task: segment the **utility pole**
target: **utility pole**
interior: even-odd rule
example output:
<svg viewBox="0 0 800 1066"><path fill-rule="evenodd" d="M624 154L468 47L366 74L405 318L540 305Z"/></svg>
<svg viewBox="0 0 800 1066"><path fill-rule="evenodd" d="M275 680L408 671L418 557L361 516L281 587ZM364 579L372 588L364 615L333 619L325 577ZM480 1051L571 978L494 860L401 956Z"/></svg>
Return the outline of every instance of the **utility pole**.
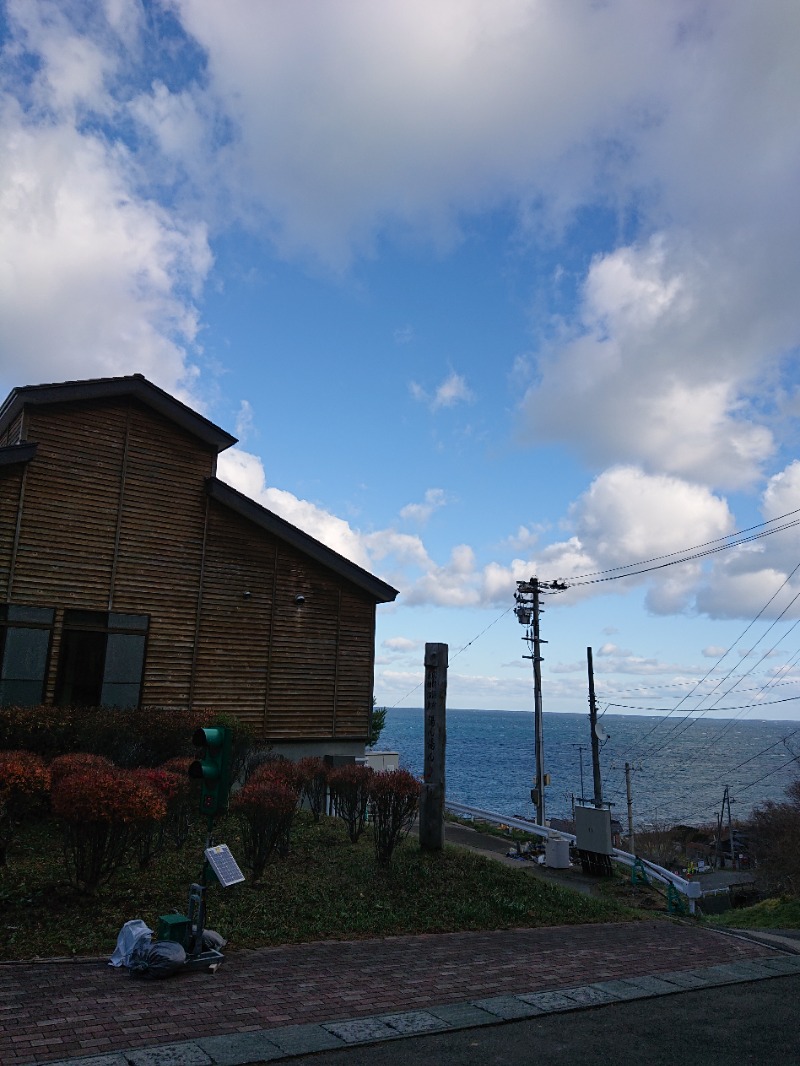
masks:
<svg viewBox="0 0 800 1066"><path fill-rule="evenodd" d="M631 784L630 776L631 772L630 764L626 761L625 766L625 771L627 802L628 825L629 851L635 855L635 841L633 820L632 807Z"/></svg>
<svg viewBox="0 0 800 1066"><path fill-rule="evenodd" d="M534 683L535 764L537 824L544 826L545 822L543 720L541 677L541 656L539 582L535 577L532 582L533 588L533 630L532 652Z"/></svg>
<svg viewBox="0 0 800 1066"><path fill-rule="evenodd" d="M600 742L597 733L597 712L594 683L592 649L587 647L587 656L591 737L594 795L594 807L600 810L603 806L602 797L602 784L599 755L600 749Z"/></svg>
<svg viewBox="0 0 800 1066"><path fill-rule="evenodd" d="M517 581L516 604L515 612L519 622L527 627L526 635L523 639L530 645L532 654L522 657L531 659L533 664L534 692L535 773L534 786L531 797L536 807L536 821L540 826L545 826L545 812L544 791L546 780L544 769L543 720L541 674L541 644L548 643L540 637L540 616L542 612L540 597L543 592L554 592L567 590L564 582L540 582L535 576L528 581Z"/></svg>
<svg viewBox="0 0 800 1066"><path fill-rule="evenodd" d="M739 865L738 860L735 855L732 823L731 802L729 790L729 786L725 786L725 797L727 801L728 815L729 840L731 855L731 861L733 869L738 869Z"/></svg>
<svg viewBox="0 0 800 1066"><path fill-rule="evenodd" d="M584 802L585 791L584 790L584 777L583 754L585 747L582 745L573 744L572 746L577 748L579 752L580 783L580 798L581 802Z"/></svg>

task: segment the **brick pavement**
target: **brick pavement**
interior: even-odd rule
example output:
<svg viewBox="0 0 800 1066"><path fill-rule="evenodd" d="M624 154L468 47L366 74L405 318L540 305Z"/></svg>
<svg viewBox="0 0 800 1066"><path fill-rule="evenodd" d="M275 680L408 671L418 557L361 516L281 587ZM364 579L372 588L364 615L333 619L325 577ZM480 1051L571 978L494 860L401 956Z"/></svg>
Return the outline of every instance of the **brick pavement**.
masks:
<svg viewBox="0 0 800 1066"><path fill-rule="evenodd" d="M649 975L775 955L769 947L676 921L656 920L641 922L402 937L352 942L326 942L249 951L231 951L217 974L187 973L159 982L136 980L102 962L0 963L0 1064L12 1066L188 1040L195 1037L247 1033L287 1025L356 1018L478 999L628 977Z"/></svg>

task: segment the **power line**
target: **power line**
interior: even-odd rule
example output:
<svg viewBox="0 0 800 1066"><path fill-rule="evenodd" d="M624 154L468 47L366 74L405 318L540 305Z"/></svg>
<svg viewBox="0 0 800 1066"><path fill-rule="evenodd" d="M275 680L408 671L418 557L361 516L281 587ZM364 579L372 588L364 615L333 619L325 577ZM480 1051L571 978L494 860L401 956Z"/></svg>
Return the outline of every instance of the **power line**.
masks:
<svg viewBox="0 0 800 1066"><path fill-rule="evenodd" d="M739 636L717 660L705 675L696 684L691 691L682 697L678 702L666 715L663 720L656 722L640 741L638 751L641 751L641 746L654 731L669 718L689 699L694 695L697 690L712 674L731 651L734 646L740 642L781 592L789 583L800 567L800 563L798 563L756 615L748 624ZM685 722L691 715L690 713L674 725L667 735L668 738L676 727ZM725 677L718 682L715 688L730 676L731 670ZM653 748L644 757L652 755L659 748Z"/></svg>
<svg viewBox="0 0 800 1066"><path fill-rule="evenodd" d="M449 660L452 663L461 654L480 639L486 632L499 622L502 618L513 610L513 607L509 607L501 612L495 619L466 644L459 649ZM423 680L418 683L408 692L388 708L395 709L417 691L424 685L424 676Z"/></svg>
<svg viewBox="0 0 800 1066"><path fill-rule="evenodd" d="M745 534L791 517L800 513L800 509L796 509L785 514L739 531L670 553L666 553L633 563L623 564L603 570L576 575L569 580L573 583L596 583L586 580L592 578L611 580L647 572L708 555L757 540L762 538L794 527L800 523L800 519L796 519L774 529L765 529L751 537L746 537ZM649 567L649 563L654 563L664 559L673 560L656 567ZM632 567L648 567L628 573L617 573ZM708 548L712 545L719 546L703 553L700 549ZM697 553L686 556L687 552Z"/></svg>

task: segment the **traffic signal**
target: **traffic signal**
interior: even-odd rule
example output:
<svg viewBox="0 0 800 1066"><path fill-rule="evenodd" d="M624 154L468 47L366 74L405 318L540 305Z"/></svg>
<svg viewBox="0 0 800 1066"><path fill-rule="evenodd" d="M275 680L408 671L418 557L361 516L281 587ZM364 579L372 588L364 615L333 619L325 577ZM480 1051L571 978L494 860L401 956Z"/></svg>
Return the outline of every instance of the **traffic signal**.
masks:
<svg viewBox="0 0 800 1066"><path fill-rule="evenodd" d="M210 817L226 813L228 805L228 795L230 791L232 735L230 727L220 726L216 727L199 728L194 732L192 740L196 747L204 749L199 758L191 763L189 769L189 777L202 781L200 807L201 813Z"/></svg>

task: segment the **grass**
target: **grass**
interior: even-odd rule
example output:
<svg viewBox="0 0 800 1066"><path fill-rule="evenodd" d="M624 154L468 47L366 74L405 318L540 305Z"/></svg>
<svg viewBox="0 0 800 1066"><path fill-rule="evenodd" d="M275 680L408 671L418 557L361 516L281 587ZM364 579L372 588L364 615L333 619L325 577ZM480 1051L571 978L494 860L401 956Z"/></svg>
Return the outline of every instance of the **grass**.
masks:
<svg viewBox="0 0 800 1066"><path fill-rule="evenodd" d="M712 919L712 924L733 928L752 929L800 929L800 899L788 899L770 898L750 907L732 910Z"/></svg>
<svg viewBox="0 0 800 1066"><path fill-rule="evenodd" d="M400 846L389 869L376 865L370 832L355 845L350 844L341 822L324 818L318 825L304 812L295 819L290 856L271 863L260 883L247 882L225 889L215 885L209 891L207 924L230 940L230 947L253 947L329 939L354 939L395 935L632 920L636 913L614 900L593 899L546 883L459 848L447 847L442 854L423 853L413 837ZM189 884L199 878L204 837L199 827L180 853L170 849L143 872L134 866L125 867L92 898L78 895L65 881L60 838L51 823L40 823L11 847L7 867L0 869L0 959L16 959L110 954L123 923L139 917L155 930L159 914L185 910ZM242 852L235 820L220 824L214 840L227 843L240 861Z"/></svg>

